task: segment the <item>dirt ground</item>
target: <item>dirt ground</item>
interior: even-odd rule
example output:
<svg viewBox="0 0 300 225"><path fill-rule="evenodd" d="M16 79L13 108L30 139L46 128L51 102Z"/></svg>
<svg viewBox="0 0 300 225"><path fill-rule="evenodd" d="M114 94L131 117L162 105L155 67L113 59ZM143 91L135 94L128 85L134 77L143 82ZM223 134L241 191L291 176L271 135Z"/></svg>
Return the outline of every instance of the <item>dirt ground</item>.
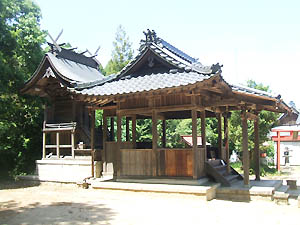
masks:
<svg viewBox="0 0 300 225"><path fill-rule="evenodd" d="M50 184L34 185L30 186L19 183L15 184L2 182L0 185L0 224L100 224L136 224L140 225L147 224L201 224L205 223L214 224L228 224L232 225L239 224L270 224L275 225L277 224L300 225L300 209L295 205L277 205L273 202L263 201L253 201L249 203L214 200L207 202L194 195L148 193L124 191L83 189L73 185Z"/></svg>

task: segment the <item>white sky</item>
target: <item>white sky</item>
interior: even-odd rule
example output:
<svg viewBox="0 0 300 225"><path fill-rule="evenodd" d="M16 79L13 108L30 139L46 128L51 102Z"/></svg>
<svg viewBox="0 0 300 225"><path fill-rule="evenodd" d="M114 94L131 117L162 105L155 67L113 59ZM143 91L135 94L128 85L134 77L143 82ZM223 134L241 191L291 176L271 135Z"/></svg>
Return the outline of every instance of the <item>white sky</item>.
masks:
<svg viewBox="0 0 300 225"><path fill-rule="evenodd" d="M119 23L123 26L132 43L136 54L139 42L144 37L143 33L147 28L156 30L157 35L190 55L199 59L202 64L209 65L218 62L223 65L223 75L226 81L233 83L240 83L245 84L247 80L252 79L259 83L270 86L271 90L276 93L280 93L286 102L293 100L300 109L300 93L299 88L300 72L298 67L300 63L300 0L222 0L218 1L214 0L174 0L170 1L156 0L147 1L137 0L104 0L63 0L35 0L41 8L43 17L41 24L42 28L49 31L55 38L63 27L64 31L58 43L67 42L81 50L89 49L92 53L101 45L98 58L104 67L111 56L112 42L115 37L115 33Z"/></svg>

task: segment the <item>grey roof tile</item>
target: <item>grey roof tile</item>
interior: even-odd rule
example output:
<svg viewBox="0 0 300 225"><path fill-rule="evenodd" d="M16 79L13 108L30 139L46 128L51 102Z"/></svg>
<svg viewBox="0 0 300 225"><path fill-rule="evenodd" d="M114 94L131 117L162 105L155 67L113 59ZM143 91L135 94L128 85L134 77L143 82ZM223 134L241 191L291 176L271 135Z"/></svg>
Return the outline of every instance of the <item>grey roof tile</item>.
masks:
<svg viewBox="0 0 300 225"><path fill-rule="evenodd" d="M177 87L195 83L200 82L207 79L211 77L194 72L184 72L180 73L163 73L134 77L127 79L121 80L117 80L109 82L103 83L103 84L84 89L76 88L70 90L78 94L93 95L98 95L100 96L107 95L126 94L131 93L148 91L161 89L166 88Z"/></svg>

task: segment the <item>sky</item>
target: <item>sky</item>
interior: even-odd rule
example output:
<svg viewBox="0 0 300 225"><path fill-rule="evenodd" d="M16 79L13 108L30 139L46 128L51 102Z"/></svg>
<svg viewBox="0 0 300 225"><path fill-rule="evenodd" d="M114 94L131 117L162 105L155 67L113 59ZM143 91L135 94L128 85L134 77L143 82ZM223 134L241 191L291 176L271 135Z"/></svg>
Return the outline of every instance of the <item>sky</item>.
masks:
<svg viewBox="0 0 300 225"><path fill-rule="evenodd" d="M55 38L63 28L63 34L59 39L59 43L67 42L81 50L89 49L93 54L100 45L101 47L97 57L104 67L110 58L116 31L119 25L123 26L136 53L140 42L144 37L143 31L147 29L155 30L158 36L193 57L198 58L203 65L210 65L218 62L223 65L222 74L225 80L230 83L245 84L250 79L269 87L275 93L280 94L286 103L294 101L300 109L300 72L298 66L300 67L300 0L294 0L201 0L153 0L149 1L137 0L62 0L35 0L41 9L42 14L41 27L46 30Z"/></svg>

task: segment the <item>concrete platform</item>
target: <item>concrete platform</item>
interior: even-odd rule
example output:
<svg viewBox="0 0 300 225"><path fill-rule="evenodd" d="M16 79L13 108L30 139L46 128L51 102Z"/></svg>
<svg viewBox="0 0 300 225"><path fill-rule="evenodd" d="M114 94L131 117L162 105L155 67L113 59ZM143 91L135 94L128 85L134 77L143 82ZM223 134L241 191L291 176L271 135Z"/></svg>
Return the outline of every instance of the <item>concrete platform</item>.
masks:
<svg viewBox="0 0 300 225"><path fill-rule="evenodd" d="M214 183L207 183L206 185L198 186L175 184L161 184L143 183L139 183L115 182L111 181L99 182L90 180L91 187L95 189L107 189L114 190L133 191L148 192L167 193L191 194L199 196L208 201L216 198L216 189L221 185Z"/></svg>
<svg viewBox="0 0 300 225"><path fill-rule="evenodd" d="M234 201L248 201L255 200L259 199L272 201L273 200L273 196L275 192L282 184L282 180L265 180L257 181L252 180L250 183L249 187L244 186L243 181L239 181L235 183L230 187L220 187L217 189L216 196L217 199L227 200Z"/></svg>

